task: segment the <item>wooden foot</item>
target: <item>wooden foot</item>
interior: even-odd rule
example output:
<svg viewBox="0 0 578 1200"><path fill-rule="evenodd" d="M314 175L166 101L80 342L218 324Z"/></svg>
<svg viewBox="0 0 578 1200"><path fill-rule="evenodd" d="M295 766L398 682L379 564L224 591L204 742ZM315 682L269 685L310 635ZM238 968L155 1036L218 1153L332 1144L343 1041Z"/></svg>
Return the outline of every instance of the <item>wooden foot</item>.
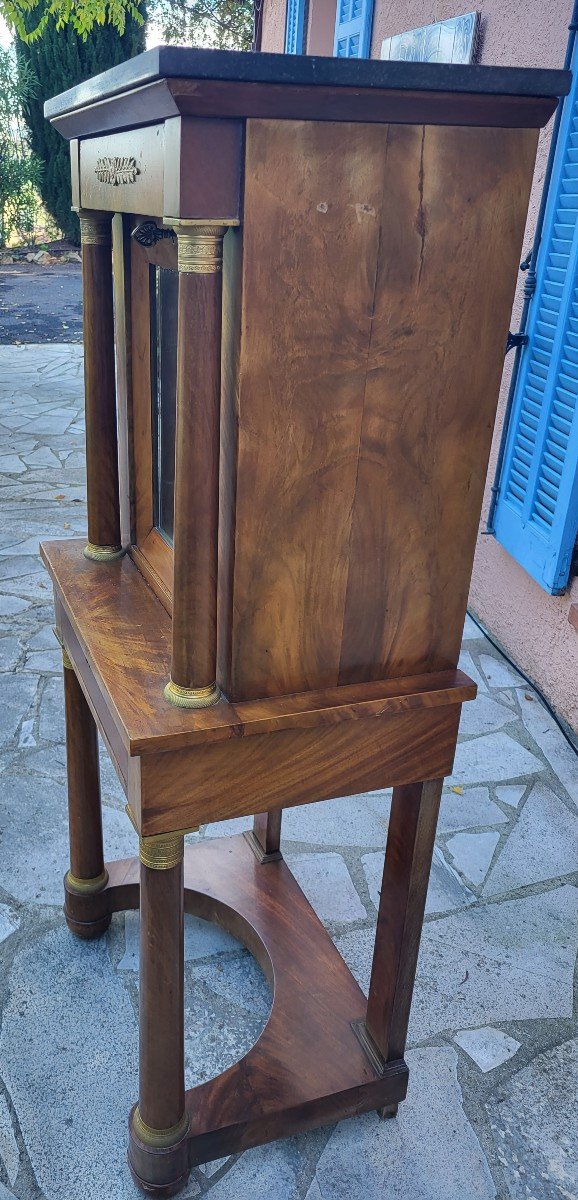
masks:
<svg viewBox="0 0 578 1200"><path fill-rule="evenodd" d="M184 1069L184 931L183 837L141 839L140 893L140 939L139 1100L130 1117L129 1161L134 1178L148 1193L171 1196L185 1184L188 1176L188 1145L189 1119L185 1106Z"/></svg>
<svg viewBox="0 0 578 1200"><path fill-rule="evenodd" d="M78 937L87 940L103 935L110 923L109 903L105 893L108 877L104 864L97 729L95 723L67 654L63 650L66 729L70 854L70 868L65 877L65 915L69 929Z"/></svg>
<svg viewBox="0 0 578 1200"><path fill-rule="evenodd" d="M282 858L280 847L282 809L276 809L268 812L255 815L252 830L245 833L245 837L260 864L276 861Z"/></svg>
<svg viewBox="0 0 578 1200"><path fill-rule="evenodd" d="M367 1033L386 1063L402 1058L404 1053L423 921L443 779L394 788L388 834L366 1020Z"/></svg>
<svg viewBox="0 0 578 1200"><path fill-rule="evenodd" d="M396 1117L398 1112L398 1104L394 1104L389 1106L385 1106L377 1110L379 1118L383 1120L391 1119Z"/></svg>

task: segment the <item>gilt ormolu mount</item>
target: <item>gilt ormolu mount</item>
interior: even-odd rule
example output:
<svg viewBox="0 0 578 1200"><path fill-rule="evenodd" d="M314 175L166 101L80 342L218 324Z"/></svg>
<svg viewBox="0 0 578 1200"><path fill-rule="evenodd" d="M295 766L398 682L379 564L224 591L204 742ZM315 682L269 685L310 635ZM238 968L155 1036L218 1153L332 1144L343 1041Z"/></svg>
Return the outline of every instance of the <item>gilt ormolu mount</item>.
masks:
<svg viewBox="0 0 578 1200"><path fill-rule="evenodd" d="M406 1090L405 1042L442 781L452 769L461 705L476 693L472 682L456 669L490 441L538 135L569 83L564 73L318 59L164 48L145 54L48 103L47 114L71 144L73 186L83 239L89 542L48 542L42 550L54 583L57 625L64 648L71 857L65 882L67 922L80 938L100 936L116 910L141 907L140 1090L130 1121L129 1161L136 1180L149 1192L166 1196L183 1186L191 1165L372 1108L393 1115ZM293 879L279 852L282 808L390 786L393 793L374 959L367 1001ZM183 909L224 924L255 953L274 989L271 1017L252 1051L222 1076L184 1092ZM140 841L139 860L104 864L99 791L97 727L116 766ZM183 847L183 833L207 822L256 812L252 835Z"/></svg>

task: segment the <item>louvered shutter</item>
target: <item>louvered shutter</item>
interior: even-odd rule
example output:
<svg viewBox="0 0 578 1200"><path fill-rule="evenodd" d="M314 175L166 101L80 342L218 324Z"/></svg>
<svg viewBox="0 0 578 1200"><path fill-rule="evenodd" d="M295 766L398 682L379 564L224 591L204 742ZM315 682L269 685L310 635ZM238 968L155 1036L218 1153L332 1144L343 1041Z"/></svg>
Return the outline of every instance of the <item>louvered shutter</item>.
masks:
<svg viewBox="0 0 578 1200"><path fill-rule="evenodd" d="M578 376L578 84L575 70L572 91L565 101L537 265L537 281L527 330L529 341L523 352L508 432L494 526L496 538L539 584L551 594L563 591L567 583L578 526L578 418L577 414Z"/></svg>
<svg viewBox="0 0 578 1200"><path fill-rule="evenodd" d="M337 12L333 55L342 58L362 58L369 57L370 53L371 30L373 15L373 0L337 0Z"/></svg>
<svg viewBox="0 0 578 1200"><path fill-rule="evenodd" d="M301 54L303 50L305 0L287 0L286 19L285 48L285 52L291 54Z"/></svg>

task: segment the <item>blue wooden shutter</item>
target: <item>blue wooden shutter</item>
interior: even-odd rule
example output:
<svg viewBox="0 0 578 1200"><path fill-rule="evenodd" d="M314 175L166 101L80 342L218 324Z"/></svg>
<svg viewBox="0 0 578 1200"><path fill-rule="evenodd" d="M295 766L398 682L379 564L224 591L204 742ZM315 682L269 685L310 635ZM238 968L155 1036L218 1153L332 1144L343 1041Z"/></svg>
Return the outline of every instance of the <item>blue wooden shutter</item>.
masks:
<svg viewBox="0 0 578 1200"><path fill-rule="evenodd" d="M565 101L537 265L537 281L527 331L530 338L522 356L507 438L494 525L496 538L543 588L552 594L563 591L567 583L578 526L578 144L578 74L575 69L572 90Z"/></svg>
<svg viewBox="0 0 578 1200"><path fill-rule="evenodd" d="M334 44L334 56L345 58L365 58L370 56L370 45L373 14L373 0L337 0L337 9Z"/></svg>
<svg viewBox="0 0 578 1200"><path fill-rule="evenodd" d="M285 52L291 54L301 54L303 50L305 0L287 0L286 19L285 46Z"/></svg>

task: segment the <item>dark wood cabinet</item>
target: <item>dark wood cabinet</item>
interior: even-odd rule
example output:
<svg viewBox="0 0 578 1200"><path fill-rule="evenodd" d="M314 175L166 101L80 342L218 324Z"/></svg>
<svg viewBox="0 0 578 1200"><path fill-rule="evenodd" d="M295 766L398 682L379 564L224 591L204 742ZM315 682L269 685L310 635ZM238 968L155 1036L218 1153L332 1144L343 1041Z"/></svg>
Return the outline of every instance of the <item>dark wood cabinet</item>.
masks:
<svg viewBox="0 0 578 1200"><path fill-rule="evenodd" d="M129 1158L135 1178L149 1192L167 1196L184 1184L191 1164L372 1108L393 1115L406 1090L405 1040L443 777L452 770L461 706L476 688L457 668L476 534L538 137L569 82L565 73L350 61L160 48L48 102L47 115L70 142L75 204L80 212L83 247L89 540L45 543L65 663L71 845L65 911L71 930L83 938L100 935L117 909L141 908L140 1096L131 1116ZM282 861L280 846L282 808L389 786L394 790L368 1003ZM185 1094L183 1066L183 910L219 921L248 945L272 980L272 1016L252 1052L222 1076ZM116 766L140 840L140 862L104 863L96 750L97 726ZM183 834L205 822L256 813L251 835L183 848Z"/></svg>

